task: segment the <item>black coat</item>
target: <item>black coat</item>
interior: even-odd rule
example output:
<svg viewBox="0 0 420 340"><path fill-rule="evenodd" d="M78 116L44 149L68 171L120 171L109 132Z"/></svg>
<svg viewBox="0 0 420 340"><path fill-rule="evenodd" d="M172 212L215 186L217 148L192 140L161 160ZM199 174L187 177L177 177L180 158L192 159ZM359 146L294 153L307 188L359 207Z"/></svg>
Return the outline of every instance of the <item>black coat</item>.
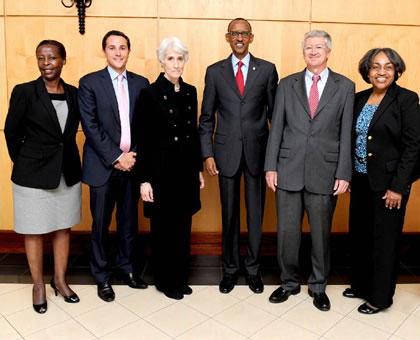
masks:
<svg viewBox="0 0 420 340"><path fill-rule="evenodd" d="M154 197L154 203L145 202L145 216L150 217L154 214L175 212L193 216L201 207L199 183L199 173L202 169L202 163L200 149L200 144L197 127L197 95L196 88L180 80L180 92L174 92L174 86L162 73L155 82L141 92L137 112L138 118L135 128L135 134L138 140L137 159L135 172L141 182L149 182L152 186Z"/></svg>
<svg viewBox="0 0 420 340"><path fill-rule="evenodd" d="M75 138L79 125L80 115L77 100L77 88L67 84L60 80L64 88L69 111L64 133L61 130L56 112L47 92L45 85L41 77L36 80L15 86L11 95L9 111L5 123L5 135L9 154L14 164L12 174L12 181L17 184L26 187L46 189L54 189L58 187L63 172L67 186L72 186L81 180L81 165L79 153Z"/></svg>
<svg viewBox="0 0 420 340"><path fill-rule="evenodd" d="M372 190L376 192L386 191L388 189L401 194L408 194L410 186L415 177L415 169L420 153L420 121L419 98L417 94L394 83L390 86L375 113L369 125L367 143L367 166L369 183ZM355 129L357 118L372 92L372 88L356 94L354 110L353 135L353 149L354 153L356 136Z"/></svg>

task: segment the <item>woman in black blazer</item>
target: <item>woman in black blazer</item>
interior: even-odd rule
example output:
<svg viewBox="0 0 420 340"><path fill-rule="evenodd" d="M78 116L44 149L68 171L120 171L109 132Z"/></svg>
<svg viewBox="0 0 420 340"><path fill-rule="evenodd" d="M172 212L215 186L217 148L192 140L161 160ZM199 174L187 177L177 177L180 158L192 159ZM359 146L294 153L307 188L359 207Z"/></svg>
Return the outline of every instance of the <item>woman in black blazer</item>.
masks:
<svg viewBox="0 0 420 340"><path fill-rule="evenodd" d="M200 197L200 188L204 187L204 180L201 173L202 167L200 144L197 128L197 95L195 87L184 82L181 77L184 66L188 59L188 50L178 38L166 38L160 45L157 51L159 60L164 70L153 84L140 92L139 105L138 142L138 171L141 182L141 196L144 202L144 216L151 218L152 251L154 279L155 286L169 298L182 299L185 294L192 294L192 289L187 285L188 273L188 262L190 253L191 217L201 208Z"/></svg>
<svg viewBox="0 0 420 340"><path fill-rule="evenodd" d="M389 48L377 48L368 51L359 63L359 71L365 81L372 84L372 88L356 94L354 114L353 135L353 173L351 186L350 217L349 229L352 246L352 270L351 287L344 290L343 295L350 298L358 297L367 301L357 309L362 314L373 314L391 306L396 284L398 267L399 242L402 231L406 207L412 182L416 176L415 171L420 149L420 123L419 100L417 94L397 85L396 81L405 70L404 62L397 52Z"/></svg>
<svg viewBox="0 0 420 340"><path fill-rule="evenodd" d="M77 89L65 83L60 77L62 69L66 62L66 51L62 44L54 40L44 40L36 47L36 56L41 76L36 80L15 86L11 95L9 111L5 122L5 135L9 153L14 164L12 173L14 208L14 231L25 235L25 249L34 285L33 290L33 308L39 313L45 313L47 309L45 286L43 279L43 234L53 232L54 275L50 283L56 294L60 293L68 303L78 302L79 298L67 285L65 277L69 251L70 227L81 221L81 166L79 153L75 138L79 124L79 111L77 101Z"/></svg>

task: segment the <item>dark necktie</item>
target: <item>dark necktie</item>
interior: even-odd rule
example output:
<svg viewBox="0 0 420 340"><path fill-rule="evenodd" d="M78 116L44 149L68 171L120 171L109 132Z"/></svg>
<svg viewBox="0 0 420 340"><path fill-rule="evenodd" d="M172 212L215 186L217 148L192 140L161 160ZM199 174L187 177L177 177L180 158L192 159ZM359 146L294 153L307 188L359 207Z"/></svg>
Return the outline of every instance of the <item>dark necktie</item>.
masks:
<svg viewBox="0 0 420 340"><path fill-rule="evenodd" d="M241 62L240 60L238 63L238 70L236 76L236 80L241 96L243 95L244 89L244 79L243 74L241 68L241 67L243 64L242 60Z"/></svg>

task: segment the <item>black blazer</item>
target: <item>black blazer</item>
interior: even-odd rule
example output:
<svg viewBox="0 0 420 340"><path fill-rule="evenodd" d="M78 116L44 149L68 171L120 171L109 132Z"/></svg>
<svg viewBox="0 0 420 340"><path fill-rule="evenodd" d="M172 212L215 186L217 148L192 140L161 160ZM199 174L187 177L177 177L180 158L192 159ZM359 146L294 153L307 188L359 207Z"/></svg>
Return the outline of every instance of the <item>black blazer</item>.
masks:
<svg viewBox="0 0 420 340"><path fill-rule="evenodd" d="M367 166L369 183L372 190L376 192L386 191L388 189L403 194L407 194L413 181L416 164L419 157L420 145L420 121L419 98L416 93L401 87L394 82L388 89L386 94L373 116L368 130L367 149ZM372 92L372 88L356 94L354 110L353 131L353 152L354 154L356 136L355 129L357 118Z"/></svg>
<svg viewBox="0 0 420 340"><path fill-rule="evenodd" d="M201 208L199 188L199 173L202 169L202 164L200 148L200 143L197 126L197 95L196 88L180 80L180 91L176 94L173 84L161 73L157 80L140 93L135 134L138 140L138 151L135 172L141 182L148 182L152 185L154 196L154 203L145 202L144 212L146 217L170 211L192 215Z"/></svg>
<svg viewBox="0 0 420 340"><path fill-rule="evenodd" d="M62 80L60 80L64 88L69 111L64 133L61 130L56 112L47 92L45 85L41 77L36 80L15 86L11 96L9 109L5 124L5 135L9 154L14 164L12 174L12 181L20 186L45 189L54 189L58 187L62 172L68 186L73 185L81 180L81 162L75 138L79 124L80 117L77 100L77 88L67 84Z"/></svg>

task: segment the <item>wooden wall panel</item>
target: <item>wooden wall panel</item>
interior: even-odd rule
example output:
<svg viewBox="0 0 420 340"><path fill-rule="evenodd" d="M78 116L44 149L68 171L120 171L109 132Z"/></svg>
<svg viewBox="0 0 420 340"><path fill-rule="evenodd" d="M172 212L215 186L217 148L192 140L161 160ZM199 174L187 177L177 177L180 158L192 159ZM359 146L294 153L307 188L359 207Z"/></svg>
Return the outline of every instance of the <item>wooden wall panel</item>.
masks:
<svg viewBox="0 0 420 340"><path fill-rule="evenodd" d="M295 0L291 1L267 0L262 1L258 0L232 0L228 1L212 0L159 0L158 5L159 17L184 18L217 18L232 19L238 17L242 17L251 20L285 20L308 21L310 17L310 6L311 0Z"/></svg>
<svg viewBox="0 0 420 340"><path fill-rule="evenodd" d="M400 0L396 1L392 0L356 0L348 1L326 0L312 0L312 21L329 22L367 23L393 24L408 25L420 25L420 2L417 0Z"/></svg>
<svg viewBox="0 0 420 340"><path fill-rule="evenodd" d="M4 121L6 116L8 105L7 100L8 102L7 91L7 74L6 61L5 40L4 27L5 23L4 18L0 16L0 131L4 130Z"/></svg>
<svg viewBox="0 0 420 340"><path fill-rule="evenodd" d="M0 0L0 15L4 15L4 0Z"/></svg>
<svg viewBox="0 0 420 340"><path fill-rule="evenodd" d="M7 71L8 75L9 95L16 84L28 81L37 78L39 74L35 57L35 48L41 39L55 39L61 41L65 46L68 54L67 62L62 75L65 81L77 86L80 78L85 74L106 67L106 61L102 51L101 42L104 34L111 29L118 29L124 31L129 37L132 43L130 58L128 64L128 69L153 79L158 66L155 56L156 42L156 21L152 19L145 19L127 18L123 20L112 18L105 20L98 18L88 18L87 22L91 25L92 29L82 36L77 33L69 34L70 29L73 25L73 18L41 17L6 17L6 25ZM150 32L146 36L144 32ZM49 29L54 26L54 30Z"/></svg>
<svg viewBox="0 0 420 340"><path fill-rule="evenodd" d="M157 0L124 0L123 6L121 1L109 0L93 0L91 7L87 8L86 13L87 17L92 16L126 17L157 17ZM32 16L36 15L49 16L77 16L77 10L75 6L71 8L66 8L62 5L61 0L45 0L39 1L17 0L1 0L5 2L5 9L6 15ZM71 0L64 0L67 5L71 4ZM89 26L85 29L88 31Z"/></svg>
<svg viewBox="0 0 420 340"><path fill-rule="evenodd" d="M11 173L11 162L8 153L7 149L3 130L0 131L0 165L1 169L0 174L0 200L1 204L0 211L0 230L13 230L13 208L12 191L12 187L10 179Z"/></svg>
<svg viewBox="0 0 420 340"><path fill-rule="evenodd" d="M333 43L332 53L329 62L329 66L334 70L347 76L357 83L357 91L370 87L370 85L365 83L358 72L358 62L369 49L376 47L390 47L396 50L402 57L406 63L407 70L397 83L420 94L420 83L418 80L420 73L420 64L418 61L418 55L419 51L417 47L420 46L420 27L411 27L376 25L329 24L313 23L312 29L323 29L330 33Z"/></svg>

